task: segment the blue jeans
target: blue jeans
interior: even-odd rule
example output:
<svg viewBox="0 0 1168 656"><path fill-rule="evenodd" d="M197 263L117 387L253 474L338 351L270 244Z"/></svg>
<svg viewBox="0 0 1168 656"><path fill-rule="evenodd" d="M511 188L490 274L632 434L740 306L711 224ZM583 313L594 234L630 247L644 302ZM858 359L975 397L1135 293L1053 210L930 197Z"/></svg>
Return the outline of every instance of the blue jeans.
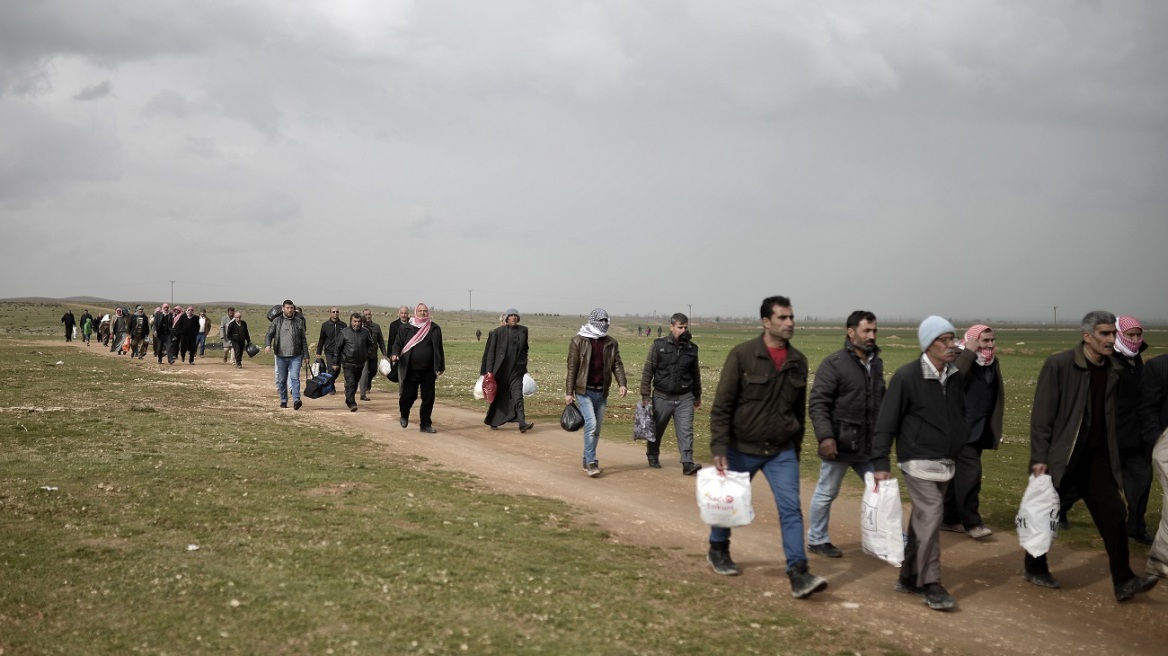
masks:
<svg viewBox="0 0 1168 656"><path fill-rule="evenodd" d="M607 402L607 398L604 392L588 390L583 394L575 394L576 403L584 419L584 442L583 465L597 461L596 450L600 434Z"/></svg>
<svg viewBox="0 0 1168 656"><path fill-rule="evenodd" d="M302 357L298 356L285 357L275 356L275 380L281 403L288 403L289 385L291 388L293 401L300 401L300 376L302 364Z"/></svg>
<svg viewBox="0 0 1168 656"><path fill-rule="evenodd" d="M863 482L865 473L874 472L872 464L866 461L854 463L822 460L818 483L811 499L809 511L809 524L807 541L809 545L817 545L831 542L828 530L832 503L837 497L844 477L849 469L853 469Z"/></svg>
<svg viewBox="0 0 1168 656"><path fill-rule="evenodd" d="M196 347L199 356L205 356L205 350L206 334L201 333L196 336Z"/></svg>
<svg viewBox="0 0 1168 656"><path fill-rule="evenodd" d="M786 569L789 573L798 563L806 563L807 559L803 541L803 521L799 493L799 465L797 453L793 447L782 451L774 456L760 456L747 454L730 449L726 453L729 471L748 472L752 480L754 475L761 470L770 485L777 507L780 523L783 549L786 560ZM732 529L711 527L709 543L729 542Z"/></svg>

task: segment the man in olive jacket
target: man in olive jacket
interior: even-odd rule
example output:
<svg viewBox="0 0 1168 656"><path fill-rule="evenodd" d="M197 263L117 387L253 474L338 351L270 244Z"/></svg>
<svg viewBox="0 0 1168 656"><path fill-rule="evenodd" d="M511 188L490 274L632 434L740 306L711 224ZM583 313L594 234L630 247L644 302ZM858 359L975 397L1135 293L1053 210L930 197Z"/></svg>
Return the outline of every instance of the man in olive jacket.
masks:
<svg viewBox="0 0 1168 656"><path fill-rule="evenodd" d="M1158 580L1156 576L1136 577L1129 565L1129 549L1125 528L1126 509L1119 491L1122 485L1118 453L1115 392L1119 376L1117 366L1111 358L1116 336L1116 317L1109 312L1092 311L1081 320L1082 342L1073 349L1050 356L1043 365L1037 381L1030 426L1031 442L1031 473L1035 476L1049 474L1060 495L1071 493L1082 498L1104 542L1117 601L1123 602L1154 587ZM1058 588L1061 584L1050 574L1046 553L1036 558L1026 552L1024 578L1041 587Z"/></svg>
<svg viewBox="0 0 1168 656"><path fill-rule="evenodd" d="M803 519L799 496L799 455L804 429L808 360L789 341L794 331L794 316L790 300L782 295L765 298L760 309L763 331L760 337L734 347L727 357L710 412L712 461L718 472L747 472L752 477L761 470L770 485L778 508L783 549L793 598L805 598L828 587L826 580L809 572L803 540ZM737 575L740 571L729 555L730 532L729 528L712 527L709 536L708 560L717 574Z"/></svg>

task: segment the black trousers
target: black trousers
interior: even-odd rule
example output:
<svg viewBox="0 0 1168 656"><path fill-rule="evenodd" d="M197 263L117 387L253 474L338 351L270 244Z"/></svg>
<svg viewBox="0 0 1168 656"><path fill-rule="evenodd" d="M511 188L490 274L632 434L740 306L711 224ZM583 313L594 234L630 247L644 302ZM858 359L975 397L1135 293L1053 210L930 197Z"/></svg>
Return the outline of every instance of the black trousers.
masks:
<svg viewBox="0 0 1168 656"><path fill-rule="evenodd" d="M1103 541L1108 558L1111 576L1114 584L1120 584L1134 577L1129 561L1129 545L1125 529L1125 506L1111 469L1109 459L1105 454L1082 454L1078 462L1074 461L1060 482L1058 492L1061 497L1064 493L1075 494L1083 500ZM1046 554L1035 558L1027 553L1025 557L1025 569L1031 573L1049 573Z"/></svg>
<svg viewBox="0 0 1168 656"><path fill-rule="evenodd" d="M246 345L245 341L239 340L231 340L235 362L237 365L241 365L242 359ZM172 342L172 353L177 354L177 344Z"/></svg>
<svg viewBox="0 0 1168 656"><path fill-rule="evenodd" d="M982 477L982 467L981 458L983 449L976 443L965 444L955 459L955 474L946 491L944 502L943 524L961 524L967 530L983 523L979 511L979 499Z"/></svg>
<svg viewBox="0 0 1168 656"><path fill-rule="evenodd" d="M400 370L398 374L401 378L399 402L400 416L408 420L412 406L417 399L420 391L421 397L421 403L419 411L419 421L422 428L432 426L432 412L435 401L435 392L436 374L431 368L426 369L418 369Z"/></svg>
<svg viewBox="0 0 1168 656"><path fill-rule="evenodd" d="M353 365L345 363L342 367L345 383L345 402L347 407L351 408L357 406L355 396L358 390L360 381L362 376L362 370L363 364Z"/></svg>
<svg viewBox="0 0 1168 656"><path fill-rule="evenodd" d="M378 373L377 364L378 366L378 359L376 354L369 357L364 367L361 384L361 390L363 394L368 391L371 387L374 376Z"/></svg>
<svg viewBox="0 0 1168 656"><path fill-rule="evenodd" d="M1139 536L1148 533L1145 519L1154 472L1152 462L1152 452L1151 445L1143 445L1134 449L1120 449L1119 453L1124 486L1124 495L1127 501L1127 512L1126 533L1131 536Z"/></svg>

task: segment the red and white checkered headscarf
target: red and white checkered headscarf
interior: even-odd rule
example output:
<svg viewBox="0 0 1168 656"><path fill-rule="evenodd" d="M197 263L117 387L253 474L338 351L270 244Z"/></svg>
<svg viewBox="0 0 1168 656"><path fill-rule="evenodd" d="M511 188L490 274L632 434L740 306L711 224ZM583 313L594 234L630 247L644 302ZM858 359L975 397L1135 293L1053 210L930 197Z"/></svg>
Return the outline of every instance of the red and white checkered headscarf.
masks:
<svg viewBox="0 0 1168 656"><path fill-rule="evenodd" d="M982 366L987 366L993 363L996 352L996 343L993 347L981 349L977 348L978 341L982 333L988 330L992 332L992 328L983 324L976 324L967 330L964 337L963 344L964 348L974 348L977 352L977 363Z"/></svg>
<svg viewBox="0 0 1168 656"><path fill-rule="evenodd" d="M1129 339L1124 336L1125 331L1135 328L1140 328L1142 332L1142 325L1136 318L1129 315L1122 315L1117 318L1117 331L1115 347L1118 351L1127 357L1132 358L1137 356L1144 341L1141 337L1134 341Z"/></svg>

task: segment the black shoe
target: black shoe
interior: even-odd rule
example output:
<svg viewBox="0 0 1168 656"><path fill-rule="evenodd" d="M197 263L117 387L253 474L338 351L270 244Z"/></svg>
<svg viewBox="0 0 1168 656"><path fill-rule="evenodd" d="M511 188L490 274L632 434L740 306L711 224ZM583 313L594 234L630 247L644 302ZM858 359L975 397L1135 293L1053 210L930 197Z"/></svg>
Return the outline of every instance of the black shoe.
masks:
<svg viewBox="0 0 1168 656"><path fill-rule="evenodd" d="M1024 579L1029 582L1035 585L1046 588L1057 589L1061 588L1061 584L1049 572L1041 573L1024 572Z"/></svg>
<svg viewBox="0 0 1168 656"><path fill-rule="evenodd" d="M1128 537L1130 540L1136 542L1140 544L1151 546L1154 542L1154 538L1146 532L1142 534L1129 534Z"/></svg>
<svg viewBox="0 0 1168 656"><path fill-rule="evenodd" d="M788 573L792 591L793 598L805 598L816 592L822 591L828 587L828 581L822 577L811 574L808 569L806 562L798 562Z"/></svg>
<svg viewBox="0 0 1168 656"><path fill-rule="evenodd" d="M841 558L843 554L839 549L829 542L818 544L808 545L807 550L818 555L829 558Z"/></svg>
<svg viewBox="0 0 1168 656"><path fill-rule="evenodd" d="M399 422L402 428L404 428L408 427L408 418L404 417L400 418Z"/></svg>
<svg viewBox="0 0 1168 656"><path fill-rule="evenodd" d="M363 395L359 397L361 401L368 402L370 399L365 395Z"/></svg>
<svg viewBox="0 0 1168 656"><path fill-rule="evenodd" d="M1060 531L1069 530L1070 524L1068 519L1066 513L1061 513L1059 517L1058 523L1058 527Z"/></svg>
<svg viewBox="0 0 1168 656"><path fill-rule="evenodd" d="M713 569L718 574L728 576L735 576L740 574L740 570L737 565L733 562L730 556L728 543L715 544L711 542L707 558Z"/></svg>
<svg viewBox="0 0 1168 656"><path fill-rule="evenodd" d="M280 408L285 409L287 408L287 403L285 402L281 402L280 404Z"/></svg>
<svg viewBox="0 0 1168 656"><path fill-rule="evenodd" d="M895 589L896 592L907 594L922 595L925 593L923 586L917 586L910 581L899 577Z"/></svg>
<svg viewBox="0 0 1168 656"><path fill-rule="evenodd" d="M648 466L651 468L660 469L661 467L658 456L649 455L647 456L648 462Z"/></svg>
<svg viewBox="0 0 1168 656"><path fill-rule="evenodd" d="M301 409L302 405L303 405L301 400L296 400L293 405L293 410L297 410Z"/></svg>
<svg viewBox="0 0 1168 656"><path fill-rule="evenodd" d="M438 432L433 426L424 426L420 428L420 432L431 434L434 434Z"/></svg>
<svg viewBox="0 0 1168 656"><path fill-rule="evenodd" d="M924 602L930 609L937 610L945 610L953 608L956 604L954 599L940 583L931 583L924 586Z"/></svg>
<svg viewBox="0 0 1168 656"><path fill-rule="evenodd" d="M521 433L525 433L534 428L535 424L533 423L528 423L520 425L519 432Z"/></svg>
<svg viewBox="0 0 1168 656"><path fill-rule="evenodd" d="M956 532L960 533L965 531L964 527L960 522L954 523L948 523L944 522L940 525L939 530L949 532Z"/></svg>
<svg viewBox="0 0 1168 656"><path fill-rule="evenodd" d="M702 465L697 463L691 462L683 463L682 468L682 473L687 476L696 474L700 470L702 469Z"/></svg>
<svg viewBox="0 0 1168 656"><path fill-rule="evenodd" d="M494 430L492 431L498 430L498 426L491 425L490 427L489 425L490 430Z"/></svg>
<svg viewBox="0 0 1168 656"><path fill-rule="evenodd" d="M1130 600L1137 594L1145 593L1155 587L1159 580L1158 576L1150 575L1145 577L1141 577L1135 576L1121 584L1115 585L1114 589L1116 598L1118 602L1122 602Z"/></svg>
<svg viewBox="0 0 1168 656"><path fill-rule="evenodd" d="M355 405L349 406L350 413L351 412L357 412L358 408L357 405L353 404Z"/></svg>

